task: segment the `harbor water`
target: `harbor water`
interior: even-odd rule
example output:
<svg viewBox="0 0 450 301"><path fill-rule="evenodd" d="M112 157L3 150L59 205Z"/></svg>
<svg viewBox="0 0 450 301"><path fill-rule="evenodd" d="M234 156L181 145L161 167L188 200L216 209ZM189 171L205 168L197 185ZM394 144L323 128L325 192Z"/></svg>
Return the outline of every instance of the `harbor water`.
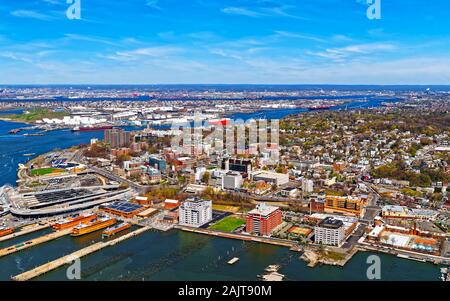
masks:
<svg viewBox="0 0 450 301"><path fill-rule="evenodd" d="M285 274L287 280L309 281L314 280L367 280L366 273L368 266L366 258L374 253L359 252L343 267L321 266L310 268L299 258L301 254L282 247L182 232L177 229L166 232L150 231L82 258L81 262L82 280L257 280L267 266L273 264L281 264L280 273ZM87 132L75 133L68 130L50 131L41 136L8 135L9 130L27 126L23 124L0 121L0 186L8 184L15 185L18 164L26 162L32 158L23 154L41 154L56 149L61 149L84 143L89 143L91 138L102 138L103 132ZM0 258L0 280L7 280L11 277L87 246L101 239L101 231L78 238L66 236L47 243ZM402 259L389 255L377 254L381 259L381 280L418 280L435 281L439 280L439 267L431 264ZM0 243L0 248L5 248L48 233L50 228ZM62 267L37 278L36 280L66 280L66 267ZM291 110L270 110L271 116L265 113L266 118L280 118L288 114L298 113ZM234 116L243 119L264 115L263 111L250 116ZM240 257L239 261L233 265L226 264L232 257Z"/></svg>

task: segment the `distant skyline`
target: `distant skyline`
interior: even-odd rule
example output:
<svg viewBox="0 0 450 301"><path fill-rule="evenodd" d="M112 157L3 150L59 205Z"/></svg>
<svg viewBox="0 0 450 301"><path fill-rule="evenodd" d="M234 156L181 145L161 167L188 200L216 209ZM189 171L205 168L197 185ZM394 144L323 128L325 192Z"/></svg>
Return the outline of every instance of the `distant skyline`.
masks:
<svg viewBox="0 0 450 301"><path fill-rule="evenodd" d="M67 0L0 0L0 84L247 84L311 84L446 85L450 83L450 2L443 0L424 1L414 0L381 0L381 20L369 20L366 15L367 5L365 0L129 0L81 0L81 20L69 20L66 16Z"/></svg>

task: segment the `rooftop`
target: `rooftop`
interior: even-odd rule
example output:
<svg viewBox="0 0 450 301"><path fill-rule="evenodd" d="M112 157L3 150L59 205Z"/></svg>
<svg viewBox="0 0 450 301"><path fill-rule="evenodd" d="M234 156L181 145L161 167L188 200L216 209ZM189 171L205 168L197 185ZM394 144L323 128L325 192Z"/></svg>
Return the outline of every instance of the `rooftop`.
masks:
<svg viewBox="0 0 450 301"><path fill-rule="evenodd" d="M331 217L327 217L318 224L319 227L321 227L333 229L338 229L342 227L343 227L344 223L341 220L335 219Z"/></svg>
<svg viewBox="0 0 450 301"><path fill-rule="evenodd" d="M267 216L279 209L279 207L271 206L264 203L257 205L256 208L248 212L248 214L255 215Z"/></svg>

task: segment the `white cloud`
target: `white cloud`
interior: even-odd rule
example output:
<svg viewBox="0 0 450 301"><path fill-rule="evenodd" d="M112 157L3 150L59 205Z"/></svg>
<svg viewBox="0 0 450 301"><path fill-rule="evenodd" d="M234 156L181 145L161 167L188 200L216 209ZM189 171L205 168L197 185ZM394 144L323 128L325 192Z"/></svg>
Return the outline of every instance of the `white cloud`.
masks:
<svg viewBox="0 0 450 301"><path fill-rule="evenodd" d="M53 5L61 4L64 2L60 0L42 0L43 2Z"/></svg>
<svg viewBox="0 0 450 301"><path fill-rule="evenodd" d="M377 52L385 52L394 50L397 48L395 45L388 43L369 43L367 44L357 44L339 48L328 48L323 51L316 51L318 52L308 51L307 54L338 61L341 61L345 59L360 55L366 55Z"/></svg>
<svg viewBox="0 0 450 301"><path fill-rule="evenodd" d="M275 31L276 34L280 37L293 38L310 40L322 43L327 42L327 40L317 37L303 34L285 31Z"/></svg>
<svg viewBox="0 0 450 301"><path fill-rule="evenodd" d="M139 61L146 57L155 58L166 58L181 51L181 48L171 47L160 46L158 47L152 47L140 48L132 50L126 51L118 51L112 55L100 55L101 57L113 60L126 62Z"/></svg>
<svg viewBox="0 0 450 301"><path fill-rule="evenodd" d="M221 10L223 13L235 15L239 15L256 18L263 17L287 17L291 18L304 19L302 18L288 13L288 10L293 7L284 5L277 5L279 6L265 7L252 8L244 7L226 7Z"/></svg>
<svg viewBox="0 0 450 301"><path fill-rule="evenodd" d="M241 15L251 17L260 17L265 15L261 13L256 11L241 7L225 7L227 8L223 8L222 11L223 12L227 14Z"/></svg>
<svg viewBox="0 0 450 301"><path fill-rule="evenodd" d="M43 20L47 21L52 19L52 17L48 15L35 11L31 10L14 10L16 11L12 11L11 14L12 15L16 17L26 18L30 18L39 20Z"/></svg>
<svg viewBox="0 0 450 301"><path fill-rule="evenodd" d="M112 42L106 39L102 38L89 36L85 35L75 34L65 34L65 38L70 40L81 41L91 42L109 45L118 45L118 43Z"/></svg>
<svg viewBox="0 0 450 301"><path fill-rule="evenodd" d="M146 0L146 6L147 6L153 9L161 10L161 7L159 5L159 0Z"/></svg>

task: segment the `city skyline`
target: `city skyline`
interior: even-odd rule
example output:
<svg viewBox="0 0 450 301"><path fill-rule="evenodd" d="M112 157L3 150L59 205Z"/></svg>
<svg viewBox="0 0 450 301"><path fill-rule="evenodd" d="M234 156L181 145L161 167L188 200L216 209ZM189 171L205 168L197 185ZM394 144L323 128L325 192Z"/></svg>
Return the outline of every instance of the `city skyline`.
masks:
<svg viewBox="0 0 450 301"><path fill-rule="evenodd" d="M69 6L64 0L26 0L19 3L0 2L0 84L267 84L450 84L450 67L448 57L450 45L446 28L450 4L440 1L427 4L414 0L404 4L381 0L381 20L369 20L366 14L368 4L362 0L324 0L319 1L267 0L206 1L200 0L182 2L173 0L135 0L123 2L100 0L95 1L81 0L81 20L68 20L65 12Z"/></svg>

